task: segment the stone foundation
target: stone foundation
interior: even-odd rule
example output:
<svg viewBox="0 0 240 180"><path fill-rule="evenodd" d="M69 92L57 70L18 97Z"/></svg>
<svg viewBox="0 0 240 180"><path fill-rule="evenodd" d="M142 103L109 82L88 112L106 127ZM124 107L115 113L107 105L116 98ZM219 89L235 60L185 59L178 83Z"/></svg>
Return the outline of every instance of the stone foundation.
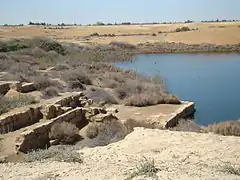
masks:
<svg viewBox="0 0 240 180"><path fill-rule="evenodd" d="M34 128L28 131L21 133L19 137L17 137L16 142L16 151L19 152L19 151L25 153L29 152L33 150L42 149L49 147L50 143L49 134L51 128L55 123L68 122L78 125L76 126L81 129L83 127L88 123L85 116L86 112L86 108L77 107L79 108L74 109L59 116L50 120L49 121Z"/></svg>
<svg viewBox="0 0 240 180"><path fill-rule="evenodd" d="M14 131L32 124L36 123L42 118L42 114L40 111L41 107L31 107L19 111L13 114L9 114L3 115L0 117L0 134L4 134L9 132Z"/></svg>

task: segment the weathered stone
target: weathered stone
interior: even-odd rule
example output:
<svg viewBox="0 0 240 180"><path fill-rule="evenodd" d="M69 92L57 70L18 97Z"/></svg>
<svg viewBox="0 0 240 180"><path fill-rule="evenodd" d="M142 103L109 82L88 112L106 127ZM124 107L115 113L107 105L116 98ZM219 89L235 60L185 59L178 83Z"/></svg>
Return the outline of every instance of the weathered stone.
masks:
<svg viewBox="0 0 240 180"><path fill-rule="evenodd" d="M74 109L70 111L62 115L61 115L63 119L63 121L68 122L72 119L76 117L76 110Z"/></svg>
<svg viewBox="0 0 240 180"><path fill-rule="evenodd" d="M9 84L9 88L17 91L17 92L21 92L21 88L22 86L20 82L18 81L14 81Z"/></svg>
<svg viewBox="0 0 240 180"><path fill-rule="evenodd" d="M0 95L3 95L5 94L9 91L10 87L9 89L9 84L6 82L0 82Z"/></svg>
<svg viewBox="0 0 240 180"><path fill-rule="evenodd" d="M77 106L77 102L73 101L69 103L69 106L73 108L76 108Z"/></svg>
<svg viewBox="0 0 240 180"><path fill-rule="evenodd" d="M112 114L110 113L106 113L108 114L99 114L92 117L91 116L91 121L94 122L101 122L114 120L118 120L118 118Z"/></svg>
<svg viewBox="0 0 240 180"><path fill-rule="evenodd" d="M89 110L90 108L90 113L93 115L101 114L105 114L108 112L106 110L100 107L90 107Z"/></svg>
<svg viewBox="0 0 240 180"><path fill-rule="evenodd" d="M92 99L88 99L87 101L88 105L92 105L93 104L93 100Z"/></svg>
<svg viewBox="0 0 240 180"><path fill-rule="evenodd" d="M55 140L50 140L50 146L57 145L59 144L59 139L53 139Z"/></svg>
<svg viewBox="0 0 240 180"><path fill-rule="evenodd" d="M55 118L57 115L57 108L53 105L48 105L46 108L45 116L47 120L48 119Z"/></svg>
<svg viewBox="0 0 240 180"><path fill-rule="evenodd" d="M7 163L7 157L5 156L0 156L0 163Z"/></svg>
<svg viewBox="0 0 240 180"><path fill-rule="evenodd" d="M26 83L22 85L21 90L22 93L26 93L31 92L36 90L36 85L33 83Z"/></svg>
<svg viewBox="0 0 240 180"><path fill-rule="evenodd" d="M163 127L168 128L166 129L173 127L177 125L179 120L182 119L188 118L188 117L193 115L195 111L195 106L193 102L189 102L185 101L181 103L184 104L179 110L178 108L178 111L172 114L170 118L164 123L166 124L163 124Z"/></svg>
<svg viewBox="0 0 240 180"><path fill-rule="evenodd" d="M63 112L62 114L67 112L73 109L72 107L62 107L60 108L64 111Z"/></svg>
<svg viewBox="0 0 240 180"><path fill-rule="evenodd" d="M17 152L19 151L25 153L29 152L33 150L42 149L44 149L52 144L57 143L52 141L50 143L49 134L51 128L54 124L59 123L63 121L72 122L70 123L76 124L77 127L80 128L84 127L88 122L85 116L86 110L82 108L76 108L62 115L52 119L47 122L43 124L39 125L33 129L32 130L21 133L19 137L17 137L15 143Z"/></svg>
<svg viewBox="0 0 240 180"><path fill-rule="evenodd" d="M87 105L87 101L86 100L82 100L81 102L80 100L80 106L83 107Z"/></svg>
<svg viewBox="0 0 240 180"><path fill-rule="evenodd" d="M6 114L0 118L0 133L2 134L19 129L26 126L33 124L37 122L42 118L42 114L40 111L40 107L32 108L31 107L23 110L21 110L13 114Z"/></svg>
<svg viewBox="0 0 240 180"><path fill-rule="evenodd" d="M110 107L106 109L107 112L114 113L118 113L119 112L117 108L111 107Z"/></svg>

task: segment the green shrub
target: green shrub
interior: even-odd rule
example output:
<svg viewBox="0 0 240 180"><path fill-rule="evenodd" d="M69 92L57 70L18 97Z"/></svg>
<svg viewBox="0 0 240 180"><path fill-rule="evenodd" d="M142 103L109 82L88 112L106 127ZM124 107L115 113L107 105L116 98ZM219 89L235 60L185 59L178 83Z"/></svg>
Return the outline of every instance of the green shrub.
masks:
<svg viewBox="0 0 240 180"><path fill-rule="evenodd" d="M8 41L0 41L0 52L7 52L16 51L30 47L24 42L24 41L16 39Z"/></svg>
<svg viewBox="0 0 240 180"><path fill-rule="evenodd" d="M54 51L58 53L58 54L65 55L66 53L65 49L64 48L59 42L46 38L41 38L40 37L36 38L30 39L29 43L33 46L39 47L40 48L47 52L52 51Z"/></svg>
<svg viewBox="0 0 240 180"><path fill-rule="evenodd" d="M184 32L192 30L188 27L184 26L184 27L178 28L174 31L178 32Z"/></svg>

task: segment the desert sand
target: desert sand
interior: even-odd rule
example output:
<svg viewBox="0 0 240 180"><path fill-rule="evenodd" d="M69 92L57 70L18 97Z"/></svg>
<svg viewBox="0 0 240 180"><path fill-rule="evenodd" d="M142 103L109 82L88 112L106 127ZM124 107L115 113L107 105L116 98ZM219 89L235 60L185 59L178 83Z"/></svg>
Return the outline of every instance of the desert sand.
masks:
<svg viewBox="0 0 240 180"><path fill-rule="evenodd" d="M6 26L8 27L0 26L0 38L15 38L28 37L43 36L48 37L62 41L71 42L88 45L99 43L108 43L112 41L121 41L130 43L134 44L150 42L180 42L188 44L213 43L211 44L235 44L240 43L240 22L226 22L204 23L199 23L195 22L197 23L183 24L185 23L173 24L141 25L135 25L101 26L73 26L69 27L65 26L61 29L52 28L41 26L32 26L14 27ZM115 37L96 37L88 39L82 38L94 33L97 33L101 35L108 34L115 34ZM185 25L191 29L195 29L194 31L182 32L175 32L176 28L184 27ZM146 36L145 35L131 36L117 36L124 34L144 34L149 33L150 35ZM154 33L158 36L150 36Z"/></svg>

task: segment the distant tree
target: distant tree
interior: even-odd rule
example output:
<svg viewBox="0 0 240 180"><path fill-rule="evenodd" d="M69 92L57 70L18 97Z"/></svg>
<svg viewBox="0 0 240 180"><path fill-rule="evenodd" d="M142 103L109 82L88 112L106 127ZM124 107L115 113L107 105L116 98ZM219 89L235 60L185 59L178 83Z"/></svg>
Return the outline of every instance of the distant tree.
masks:
<svg viewBox="0 0 240 180"><path fill-rule="evenodd" d="M29 21L28 25L34 25L34 23L30 21Z"/></svg>
<svg viewBox="0 0 240 180"><path fill-rule="evenodd" d="M131 22L123 22L122 25L131 25Z"/></svg>
<svg viewBox="0 0 240 180"><path fill-rule="evenodd" d="M8 26L8 24L4 24L3 26Z"/></svg>
<svg viewBox="0 0 240 180"><path fill-rule="evenodd" d="M96 23L96 25L101 26L105 25L103 22L99 21Z"/></svg>
<svg viewBox="0 0 240 180"><path fill-rule="evenodd" d="M188 20L183 23L193 23L195 21Z"/></svg>

